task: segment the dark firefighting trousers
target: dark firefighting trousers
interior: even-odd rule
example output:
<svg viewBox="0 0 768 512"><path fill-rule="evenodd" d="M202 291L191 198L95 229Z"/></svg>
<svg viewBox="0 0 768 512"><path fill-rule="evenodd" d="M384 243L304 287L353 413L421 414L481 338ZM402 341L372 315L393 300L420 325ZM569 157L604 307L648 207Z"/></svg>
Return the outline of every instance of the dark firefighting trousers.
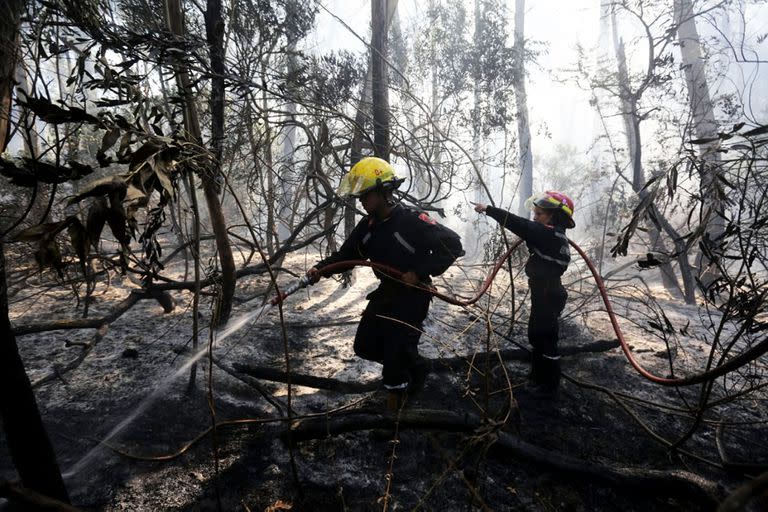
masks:
<svg viewBox="0 0 768 512"><path fill-rule="evenodd" d="M554 390L558 387L560 379L560 358L557 345L559 332L558 319L564 308L567 298L567 293L559 279L550 280L530 279L531 309L528 327L528 336L533 349L531 371L529 378L535 383L548 390Z"/></svg>
<svg viewBox="0 0 768 512"><path fill-rule="evenodd" d="M355 354L361 358L383 364L382 375L385 388L392 390L406 390L410 383L413 388L421 387L427 372L427 362L418 354L418 344L421 334L422 324L427 315L432 296L428 293L399 286L390 288L384 284L367 296L369 303L364 311L355 337L354 346Z"/></svg>

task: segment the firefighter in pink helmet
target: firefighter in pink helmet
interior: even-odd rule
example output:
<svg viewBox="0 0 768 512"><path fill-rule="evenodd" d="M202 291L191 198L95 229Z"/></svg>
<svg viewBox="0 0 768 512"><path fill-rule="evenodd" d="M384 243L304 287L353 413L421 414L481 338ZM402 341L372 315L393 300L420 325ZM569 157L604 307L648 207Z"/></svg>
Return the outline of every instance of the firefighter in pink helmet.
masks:
<svg viewBox="0 0 768 512"><path fill-rule="evenodd" d="M567 294L560 280L570 261L570 247L564 230L576 227L573 219L574 201L562 192L548 191L530 197L525 204L533 211L533 220L526 219L499 208L475 203L475 210L491 217L525 241L530 253L525 269L529 282L531 304L528 328L528 337L533 348L529 387L536 395L555 396L560 379L560 356L558 350L558 319L565 306Z"/></svg>

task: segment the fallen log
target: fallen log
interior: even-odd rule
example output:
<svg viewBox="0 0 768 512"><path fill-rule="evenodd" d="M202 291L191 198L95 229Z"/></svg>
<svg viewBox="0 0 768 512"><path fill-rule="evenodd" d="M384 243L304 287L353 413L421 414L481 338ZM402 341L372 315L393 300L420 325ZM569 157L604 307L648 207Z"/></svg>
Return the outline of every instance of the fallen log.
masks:
<svg viewBox="0 0 768 512"><path fill-rule="evenodd" d="M755 510L768 510L768 471L744 484L738 488L723 501L718 508L716 512L734 512L748 510L748 506L753 503L756 507Z"/></svg>
<svg viewBox="0 0 768 512"><path fill-rule="evenodd" d="M358 382L348 382L332 378L315 376L291 372L291 384L296 385L345 393L363 393L378 390L381 386L380 381ZM235 363L231 366L237 371L254 378L276 382L286 383L288 376L283 370L268 366L251 365L240 363ZM471 365L471 360L480 361L485 357L486 352L479 352L473 355L434 359L428 360L432 367L432 372L439 373L459 369L463 369ZM563 347L560 351L563 356L571 356L583 353L600 352L619 347L618 341L612 340L600 340L593 343L580 346L568 347ZM524 349L510 349L500 351L502 360L507 361L515 360L526 361L530 360L530 352ZM496 358L495 352L491 357Z"/></svg>
<svg viewBox="0 0 768 512"><path fill-rule="evenodd" d="M720 491L716 483L697 474L683 470L663 470L618 466L592 460L584 460L551 451L529 443L505 431L491 432L490 425L472 414L440 410L405 410L398 415L366 412L357 412L329 417L304 419L293 422L289 432L282 432L281 437L285 442L289 437L293 443L315 439L322 439L356 431L379 429L394 429L396 421L398 430L424 430L496 436L495 446L518 459L534 465L569 474L582 479L595 480L612 486L633 488L643 491L673 495L699 502L709 507L717 506Z"/></svg>
<svg viewBox="0 0 768 512"><path fill-rule="evenodd" d="M379 381L365 382L361 383L357 382L347 382L337 379L300 374L292 372L290 376L292 385L302 386L314 388L353 394L356 393L365 393L379 389L381 385ZM235 363L231 366L238 372L243 373L251 377L276 382L287 383L287 374L283 370L270 367L249 365L239 363Z"/></svg>
<svg viewBox="0 0 768 512"><path fill-rule="evenodd" d="M90 342L81 343L82 349L79 355L67 363L61 366L55 365L51 371L42 377L31 383L32 388L36 388L55 379L59 379L63 380L63 374L77 368L85 359L92 350L104 337L108 333L109 324L105 324L97 329L96 333Z"/></svg>
<svg viewBox="0 0 768 512"><path fill-rule="evenodd" d="M21 506L21 510L28 510L58 512L79 512L79 509L70 505L14 483L4 481L0 481L0 498L4 498Z"/></svg>
<svg viewBox="0 0 768 512"><path fill-rule="evenodd" d="M592 343L576 346L565 346L559 348L560 355L566 357L586 353L595 353L602 352L620 347L618 340L598 340ZM442 366L445 370L452 369L464 369L468 366L473 356L468 355L466 356L449 357L431 360L434 372L439 372ZM531 355L530 350L518 348L519 349L507 349L499 351L502 360L507 361L530 361ZM480 361L484 360L486 356L486 352L479 352L474 355L474 361ZM494 351L490 356L496 361L496 355ZM472 366L478 367L476 363Z"/></svg>
<svg viewBox="0 0 768 512"><path fill-rule="evenodd" d="M115 321L128 311L141 300L154 299L158 301L166 313L173 311L176 303L168 293L152 289L151 291L133 290L122 300L117 304L113 310L101 317L79 318L62 319L30 324L22 324L13 326L12 331L17 336L35 333L57 330L90 329L98 329Z"/></svg>

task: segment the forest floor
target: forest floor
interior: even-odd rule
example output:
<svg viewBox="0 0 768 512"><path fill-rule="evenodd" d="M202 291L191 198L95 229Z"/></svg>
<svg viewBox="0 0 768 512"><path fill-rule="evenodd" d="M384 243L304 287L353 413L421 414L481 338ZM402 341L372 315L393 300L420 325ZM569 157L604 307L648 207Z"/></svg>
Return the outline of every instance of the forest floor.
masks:
<svg viewBox="0 0 768 512"><path fill-rule="evenodd" d="M254 381L284 407L288 398L285 383L252 380L232 370L242 364L285 369L285 348L276 308L255 323L250 322L214 347L213 400L217 421L256 420L219 426L216 436L206 434L180 455L163 461L138 459L174 454L212 425L206 359L202 358L193 391L186 390L190 372L171 378L191 355L191 293L176 293L177 308L167 315L155 301L144 300L113 323L79 366L36 388L36 396L74 503L84 509L112 511L213 510L218 499L222 510L383 510L550 510L594 511L625 510L709 510L714 506L689 489L659 486L640 479L612 480L598 476L603 467L689 472L713 483L720 498L746 479L685 455L674 454L650 436L636 418L662 438L675 441L692 424L688 414L668 409L696 405L701 386L681 389L661 387L643 379L632 368L618 348L563 357L564 381L557 400L535 400L520 389L528 369L526 361L491 359L486 401L485 357L474 359L474 367L435 368L422 393L405 403L397 436L391 429L366 426L289 445L283 440L288 423L253 385ZM355 357L351 345L365 295L377 284L369 269L357 269L351 289L330 278L289 298L283 307L292 372L352 383L377 383L381 367ZM715 419L726 418L734 424L723 429L721 439L731 462L768 462L765 423L768 419L768 402L765 392L753 392L746 399L714 408L683 447L686 451L719 463ZM488 342L483 314L489 303L465 309L434 300L422 339L421 354L430 359L463 356L469 361L475 352L516 346L496 334ZM382 392L352 393L293 386L291 399L295 417L314 416L292 422L297 433L307 424L325 421L330 434L338 421L386 418ZM70 330L18 336L18 344L32 382L78 356L81 348L71 343L92 341L95 330ZM625 295L617 288L617 308L624 321L627 338L643 365L662 376L669 372L666 344L641 326L651 317L642 297ZM38 288L39 275L11 298L14 325L78 315L71 291ZM569 301L562 323L561 347L575 347L616 338L596 296ZM650 289L679 334L676 365L691 372L705 362L709 345L698 339L699 309L670 299L651 285ZM126 277L98 282L90 315L105 314L136 285ZM468 297L486 268L453 269L436 283L443 291L452 282L453 292ZM514 407L500 434L481 428L458 433L449 420L502 415L510 402ZM501 335L509 333L509 297L499 300L509 277L502 274L493 289L494 327ZM269 281L265 275L238 281L238 294L263 293ZM504 436L539 448L537 460L496 442ZM0 478L16 479L4 439L0 436ZM568 280L574 297L593 285L576 274ZM584 464L567 472L547 462L560 456ZM247 319L255 301L237 305L231 322ZM516 279L521 320L526 318L524 279ZM304 257L294 256L282 265L299 273L307 266ZM510 339L525 347L524 322L511 329ZM210 303L202 301L199 325L208 326ZM627 398L582 385L582 381L635 397ZM439 424L426 427L412 415L430 416ZM167 270L183 278L183 263L178 261ZM218 452L218 469L214 462L214 441ZM511 403L506 376L513 387ZM281 283L294 279L283 273Z"/></svg>

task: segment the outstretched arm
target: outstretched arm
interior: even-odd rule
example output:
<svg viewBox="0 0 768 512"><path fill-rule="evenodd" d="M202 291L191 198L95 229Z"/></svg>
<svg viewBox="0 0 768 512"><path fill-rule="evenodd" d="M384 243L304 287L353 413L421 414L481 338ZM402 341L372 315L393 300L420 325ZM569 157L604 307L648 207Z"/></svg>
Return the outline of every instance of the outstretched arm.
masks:
<svg viewBox="0 0 768 512"><path fill-rule="evenodd" d="M503 209L479 203L472 203L476 212L483 213L497 221L501 225L526 241L535 241L542 233L542 231L546 229L544 225L516 215Z"/></svg>

